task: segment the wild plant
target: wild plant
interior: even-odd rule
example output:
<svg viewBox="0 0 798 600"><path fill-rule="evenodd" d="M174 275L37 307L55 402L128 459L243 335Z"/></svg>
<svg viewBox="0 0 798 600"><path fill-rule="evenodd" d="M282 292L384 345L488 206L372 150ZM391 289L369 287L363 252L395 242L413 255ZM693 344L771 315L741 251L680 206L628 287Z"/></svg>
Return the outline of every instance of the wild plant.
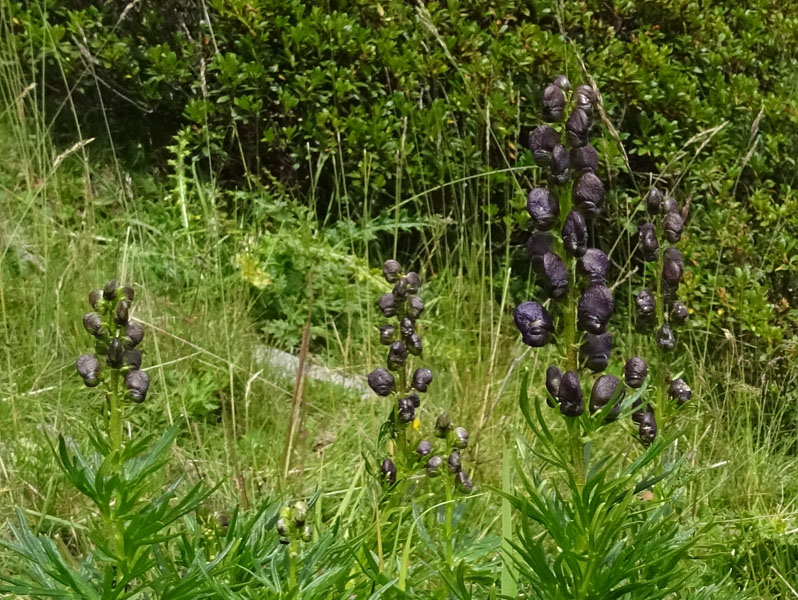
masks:
<svg viewBox="0 0 798 600"><path fill-rule="evenodd" d="M83 325L94 340L94 352L81 355L76 362L77 371L87 388L101 390L99 406L100 422L88 422L85 433L92 451L87 455L73 439L60 434L52 449L66 480L86 498L92 507L84 546L78 554L49 537L32 533L22 512L18 512L18 524L10 526L13 540L0 542L18 558L13 575L3 575L0 590L19 595L114 600L120 598L149 598L192 599L209 597L212 593L207 574L214 569L200 550L186 553L179 540L180 521L195 511L211 492L201 481L180 494L182 476L168 477L168 466L178 429L172 426L159 437L125 427L126 416L148 398L150 379L142 367L143 326L131 317L135 295L133 288L112 280L88 294L92 311L84 314ZM86 414L94 412L88 404Z"/></svg>
<svg viewBox="0 0 798 600"><path fill-rule="evenodd" d="M540 125L530 134L530 149L537 165L548 169L549 186L534 188L527 197L527 209L535 230L527 243L528 256L548 299L523 302L515 309L514 320L525 344L537 349L554 342L557 361L546 369L545 390L529 392L529 372L524 374L520 402L525 419L535 435L533 444L521 446L521 465L531 465L537 457L541 467L521 469L522 492L503 494L521 513L519 539L512 544L518 568L517 582L527 596L545 599L660 598L678 594L691 572L684 562L696 540L694 532L682 526L674 509L674 464L663 465L660 457L679 433L674 428L660 434L654 412L666 410L662 392L664 380L653 380L642 357L631 357L621 370L612 360L612 337L608 328L615 306L612 290L607 284L609 256L592 245L605 197L605 187L598 175L599 155L590 143L591 131L600 107L600 94L590 85L579 85L572 94L569 80L560 74L543 92L543 117L553 125ZM681 255L669 248L657 281L658 294L670 294L681 271ZM662 226L671 242L681 233L681 217L666 210ZM658 305L659 347L671 345L670 326ZM644 225L640 234L641 249L653 257L652 228ZM542 406L543 401L560 414L565 431L551 423ZM678 402L690 399L681 382L669 385ZM654 403L646 393L651 384L659 393ZM563 128L569 149L562 142L561 121L571 108ZM672 312L681 314L682 308L671 300ZM646 295L637 298L650 311ZM628 437L613 428L635 433Z"/></svg>

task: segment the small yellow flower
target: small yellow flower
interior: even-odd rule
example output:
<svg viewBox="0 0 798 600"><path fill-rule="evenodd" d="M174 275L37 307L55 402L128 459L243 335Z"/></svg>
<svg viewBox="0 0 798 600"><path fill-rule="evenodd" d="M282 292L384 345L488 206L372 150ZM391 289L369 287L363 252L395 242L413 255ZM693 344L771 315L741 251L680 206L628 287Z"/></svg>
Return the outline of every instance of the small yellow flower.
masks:
<svg viewBox="0 0 798 600"><path fill-rule="evenodd" d="M416 417L412 423L412 429L415 431L419 431L420 429L420 420L417 418Z"/></svg>

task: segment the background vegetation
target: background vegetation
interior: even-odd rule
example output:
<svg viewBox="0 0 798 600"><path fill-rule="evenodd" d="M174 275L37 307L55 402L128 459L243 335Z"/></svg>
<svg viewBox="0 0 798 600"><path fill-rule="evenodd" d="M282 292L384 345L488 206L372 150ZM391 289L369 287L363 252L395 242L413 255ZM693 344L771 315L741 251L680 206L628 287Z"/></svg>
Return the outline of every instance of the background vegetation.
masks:
<svg viewBox="0 0 798 600"><path fill-rule="evenodd" d="M22 507L35 530L57 534L67 547L80 547L81 507L53 462L46 438L51 430L76 432L93 409L72 369L86 341L79 325L87 290L118 274L139 284L138 317L150 325L149 352L154 399L136 412L134 426L155 431L174 421L182 425L175 464L191 478L220 483L208 512L279 496L324 491L330 507L370 476L358 467L382 419L377 401L355 389L308 382L299 444L288 480L280 476L293 379L263 363L263 345L296 352L311 307L313 360L357 377L379 363L374 299L382 290L377 267L392 255L425 275L425 353L438 375L422 421L446 409L479 436L469 451L479 485L495 484L506 443L521 432L516 364L523 351L509 317L511 307L536 291L522 247L526 237L525 192L539 176L524 143L538 120L541 90L556 73L593 80L603 97L600 174L609 191L599 245L613 249L611 279L618 280L615 361L629 355L632 255L635 210L654 172L691 210L682 250L687 258L683 297L693 313L681 350L697 398L686 429L691 469L684 519L713 523L699 571L708 581L727 579L740 592L754 598L794 598L798 587L798 479L796 475L798 344L798 197L794 189L798 151L798 13L771 2L523 2L517 0L412 3L396 0L311 3L289 0L98 3L6 0L0 4L0 218L2 350L0 373L0 504ZM497 499L485 494L473 498L472 529L481 540L498 538ZM538 385L547 361L526 357Z"/></svg>

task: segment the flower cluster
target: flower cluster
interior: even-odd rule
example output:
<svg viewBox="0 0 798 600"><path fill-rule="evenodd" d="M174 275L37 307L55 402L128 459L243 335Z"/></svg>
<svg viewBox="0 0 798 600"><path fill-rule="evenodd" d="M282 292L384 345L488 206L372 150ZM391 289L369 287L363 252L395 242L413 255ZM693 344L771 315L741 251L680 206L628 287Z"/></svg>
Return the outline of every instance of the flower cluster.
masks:
<svg viewBox="0 0 798 600"><path fill-rule="evenodd" d="M124 397L128 400L138 403L144 402L149 388L149 378L146 372L141 370L142 354L137 348L144 336L144 331L140 323L129 318L135 291L129 286L120 286L114 279L106 283L103 289L92 290L89 295L89 302L93 310L83 316L84 327L95 339L95 354L83 354L76 360L76 368L87 387L95 387L102 383L109 389L115 388L117 379L123 379L125 388Z"/></svg>
<svg viewBox="0 0 798 600"><path fill-rule="evenodd" d="M423 467L430 477L437 477L442 469L444 458L434 453L433 443L423 439L418 445L415 452L410 452L408 444L408 430L415 431L420 426L416 414L421 402L419 395L427 392L433 380L433 373L428 367L417 367L411 371L410 364L412 357L421 357L423 352L423 342L417 330L417 321L424 311L424 302L417 294L421 285L420 276L414 272L405 272L397 260L387 260L383 266L383 276L388 283L393 284L393 290L384 294L378 300L378 308L388 320L378 328L380 343L388 347L385 367L379 367L367 375L369 387L379 396L392 398L392 409L386 425L391 437L400 448L397 456L384 458L380 466L380 480L389 488L397 483L397 461L411 469ZM447 464L461 491L470 492L474 485L461 466L460 451L468 446L468 433L464 427L452 427L448 414L444 413L438 417L435 427L436 437L446 440L451 448Z"/></svg>
<svg viewBox="0 0 798 600"><path fill-rule="evenodd" d="M309 508L307 503L303 501L297 501L293 505L287 506L283 506L280 511L276 526L279 538L281 544L295 546L300 542L310 542L312 538L312 527L306 522L309 514ZM295 548L291 551L296 552Z"/></svg>

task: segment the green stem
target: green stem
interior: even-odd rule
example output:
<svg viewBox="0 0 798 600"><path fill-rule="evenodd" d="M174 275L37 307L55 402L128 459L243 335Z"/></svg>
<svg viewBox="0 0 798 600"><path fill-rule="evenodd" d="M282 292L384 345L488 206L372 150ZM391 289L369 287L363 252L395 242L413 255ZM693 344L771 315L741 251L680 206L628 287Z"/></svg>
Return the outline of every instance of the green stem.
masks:
<svg viewBox="0 0 798 600"><path fill-rule="evenodd" d="M289 590L294 590L297 586L297 568L295 554L295 547L296 541L292 541L289 550Z"/></svg>
<svg viewBox="0 0 798 600"><path fill-rule="evenodd" d="M447 562L449 569L453 569L453 550L452 531L453 511L454 507L453 498L453 492L454 480L449 481L448 478L445 482L446 504L444 529L445 537L444 535L445 553Z"/></svg>

